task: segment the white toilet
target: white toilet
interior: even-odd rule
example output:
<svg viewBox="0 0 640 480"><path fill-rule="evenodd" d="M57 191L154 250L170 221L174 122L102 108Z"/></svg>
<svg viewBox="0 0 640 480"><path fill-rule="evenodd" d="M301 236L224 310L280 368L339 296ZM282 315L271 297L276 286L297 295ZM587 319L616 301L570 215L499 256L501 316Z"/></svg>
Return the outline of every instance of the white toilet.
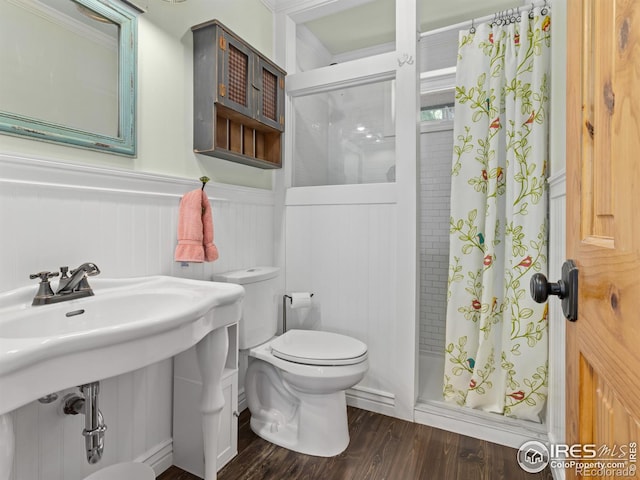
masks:
<svg viewBox="0 0 640 480"><path fill-rule="evenodd" d="M325 457L335 456L345 450L349 442L345 390L357 384L368 370L367 345L358 340L341 334L308 330L290 330L276 338L278 305L283 297L276 291L278 271L276 267L257 267L214 276L214 280L242 284L246 291L239 329L239 349L249 349L250 362L245 377L245 394L251 414L251 428L259 436L270 442L300 453Z"/></svg>

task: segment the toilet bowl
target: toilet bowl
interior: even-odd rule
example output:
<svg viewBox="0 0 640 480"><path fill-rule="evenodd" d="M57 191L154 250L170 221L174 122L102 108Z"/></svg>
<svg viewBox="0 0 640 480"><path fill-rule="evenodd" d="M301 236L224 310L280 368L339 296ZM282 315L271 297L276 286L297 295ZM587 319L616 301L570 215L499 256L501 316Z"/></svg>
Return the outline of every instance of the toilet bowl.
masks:
<svg viewBox="0 0 640 480"><path fill-rule="evenodd" d="M349 441L345 391L362 380L368 369L367 346L359 340L341 334L311 330L290 330L276 338L279 308L283 299L277 280L279 269L275 267L254 267L246 269L214 275L213 280L241 284L244 288L243 312L238 329L238 345L240 350L248 351L249 360L245 378L245 397L251 413L250 425L253 431L265 440L300 453L325 457L337 455L347 448Z"/></svg>
<svg viewBox="0 0 640 480"><path fill-rule="evenodd" d="M259 436L270 442L301 453L325 457L335 456L345 450L349 443L345 390L357 384L364 376L368 369L367 349L365 344L348 336L326 332L302 330L291 330L249 351L251 360L245 379L245 392L251 415L251 428Z"/></svg>
<svg viewBox="0 0 640 480"><path fill-rule="evenodd" d="M83 480L155 480L155 473L152 468L142 463L134 462L126 462L112 465L101 469L91 474Z"/></svg>

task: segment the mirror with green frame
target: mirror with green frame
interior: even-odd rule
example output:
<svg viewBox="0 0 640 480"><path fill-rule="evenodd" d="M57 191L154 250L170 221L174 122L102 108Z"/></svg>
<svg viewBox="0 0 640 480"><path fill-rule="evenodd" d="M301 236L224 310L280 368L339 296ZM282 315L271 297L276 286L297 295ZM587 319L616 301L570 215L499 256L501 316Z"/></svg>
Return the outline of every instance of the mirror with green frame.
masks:
<svg viewBox="0 0 640 480"><path fill-rule="evenodd" d="M137 21L136 14L118 2L110 0L1 0L0 6L0 66L0 133L15 135L129 156L136 156L136 67Z"/></svg>

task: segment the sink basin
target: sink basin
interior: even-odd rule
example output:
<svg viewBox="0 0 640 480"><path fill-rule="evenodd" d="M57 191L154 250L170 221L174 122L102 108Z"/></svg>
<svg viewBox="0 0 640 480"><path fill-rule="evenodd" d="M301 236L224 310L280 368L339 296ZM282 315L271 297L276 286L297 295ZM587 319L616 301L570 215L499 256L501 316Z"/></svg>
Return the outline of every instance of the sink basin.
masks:
<svg viewBox="0 0 640 480"><path fill-rule="evenodd" d="M244 292L241 286L235 284L192 280L163 276L152 276L128 279L91 278L94 296L44 306L30 306L37 287L33 285L0 294L0 415L6 413L49 393L131 371L172 356L194 345L215 329L235 323L239 320Z"/></svg>
<svg viewBox="0 0 640 480"><path fill-rule="evenodd" d="M116 298L112 295L95 297L88 301L80 301L54 305L49 309L32 308L19 311L8 320L0 323L0 337L4 339L47 338L55 337L62 338L73 336L89 336L94 332L101 335L112 334L123 328L141 326L147 321L152 320L155 326L163 325L170 317L179 316L190 309L190 301L194 300L193 295L179 290L169 290L165 288L157 291L124 292Z"/></svg>

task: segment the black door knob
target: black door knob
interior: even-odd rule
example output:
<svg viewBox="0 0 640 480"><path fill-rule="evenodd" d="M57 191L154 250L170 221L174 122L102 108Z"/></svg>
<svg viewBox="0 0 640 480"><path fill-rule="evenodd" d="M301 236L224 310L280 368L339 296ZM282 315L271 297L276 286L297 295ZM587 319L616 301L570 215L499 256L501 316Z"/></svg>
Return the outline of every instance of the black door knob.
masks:
<svg viewBox="0 0 640 480"><path fill-rule="evenodd" d="M549 295L557 295L562 301L562 306L563 312L566 318L572 321L577 320L578 306L578 270L573 260L567 260L562 267L562 277L557 283L549 282L543 274L537 273L532 276L530 282L530 290L532 298L538 303L543 303L548 300Z"/></svg>
<svg viewBox="0 0 640 480"><path fill-rule="evenodd" d="M544 274L540 273L537 273L532 276L530 283L531 297L538 303L543 303L548 300L549 295L556 295L561 299L565 299L567 292L567 288L563 281L559 280L557 283L549 282Z"/></svg>

